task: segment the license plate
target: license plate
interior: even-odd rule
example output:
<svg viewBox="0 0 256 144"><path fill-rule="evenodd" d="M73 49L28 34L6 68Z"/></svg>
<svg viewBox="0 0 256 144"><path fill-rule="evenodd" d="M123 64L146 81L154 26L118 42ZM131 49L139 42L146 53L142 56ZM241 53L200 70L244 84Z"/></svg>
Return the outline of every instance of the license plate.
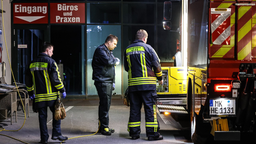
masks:
<svg viewBox="0 0 256 144"><path fill-rule="evenodd" d="M235 99L230 99L221 98L217 99L210 99L209 104L209 111L210 115L235 115L236 113L236 108L235 110L236 106Z"/></svg>

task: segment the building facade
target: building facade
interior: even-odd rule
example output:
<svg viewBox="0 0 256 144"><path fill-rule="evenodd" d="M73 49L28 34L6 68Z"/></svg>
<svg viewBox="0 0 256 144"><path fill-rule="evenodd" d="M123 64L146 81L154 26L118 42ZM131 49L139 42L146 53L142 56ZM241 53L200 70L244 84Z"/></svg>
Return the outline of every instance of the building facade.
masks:
<svg viewBox="0 0 256 144"><path fill-rule="evenodd" d="M110 34L116 35L119 39L117 47L113 52L115 56L119 58L122 62L116 68L116 87L115 91L117 95L123 95L128 85L128 77L123 68L123 54L126 47L135 40L135 34L138 29L144 29L149 33L148 42L157 52L162 63L173 63L172 58L176 52L176 41L179 37L180 15L181 0L172 0L172 27L170 31L165 31L162 24L163 20L163 8L164 0L103 0L99 1L91 0L78 0L74 1L60 0L14 0L11 2L4 2L11 8L4 14L9 15L10 26L4 28L9 30L8 43L10 51L12 68L16 81L21 83L25 83L25 70L30 62L38 55L40 46L46 41L51 42L54 46L54 53L53 58L59 64L63 64L63 75L68 95L79 95L92 96L97 94L92 77L92 69L91 64L94 51L99 45L104 43L106 37ZM10 84L13 80L8 72L7 78ZM2 60L6 61L5 56Z"/></svg>

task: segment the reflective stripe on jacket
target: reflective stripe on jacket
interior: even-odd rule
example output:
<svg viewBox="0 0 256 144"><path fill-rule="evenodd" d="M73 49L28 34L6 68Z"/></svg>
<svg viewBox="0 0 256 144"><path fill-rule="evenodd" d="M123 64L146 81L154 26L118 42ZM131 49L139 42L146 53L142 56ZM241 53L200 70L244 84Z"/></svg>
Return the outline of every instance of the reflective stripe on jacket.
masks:
<svg viewBox="0 0 256 144"><path fill-rule="evenodd" d="M55 61L47 55L43 53L40 53L38 57L31 63L28 70L26 74L26 83L27 89L30 94L33 93L35 94L35 102L40 102L56 100L59 93L58 91L63 92L65 91L65 89L59 73L58 67Z"/></svg>
<svg viewBox="0 0 256 144"><path fill-rule="evenodd" d="M149 45L140 40L136 40L133 44L129 45L125 51L125 55L124 53L125 58L124 63L125 69L128 73L128 80L129 90L132 91L156 90L156 80L162 80L162 72L159 58L154 49Z"/></svg>

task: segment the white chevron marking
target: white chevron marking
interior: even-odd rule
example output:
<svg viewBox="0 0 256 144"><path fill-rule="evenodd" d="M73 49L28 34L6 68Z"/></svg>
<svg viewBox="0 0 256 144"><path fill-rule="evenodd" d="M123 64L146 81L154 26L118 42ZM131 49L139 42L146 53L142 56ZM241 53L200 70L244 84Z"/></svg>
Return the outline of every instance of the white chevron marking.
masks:
<svg viewBox="0 0 256 144"><path fill-rule="evenodd" d="M25 21L29 22L33 22L34 21L42 18L46 16L14 16Z"/></svg>

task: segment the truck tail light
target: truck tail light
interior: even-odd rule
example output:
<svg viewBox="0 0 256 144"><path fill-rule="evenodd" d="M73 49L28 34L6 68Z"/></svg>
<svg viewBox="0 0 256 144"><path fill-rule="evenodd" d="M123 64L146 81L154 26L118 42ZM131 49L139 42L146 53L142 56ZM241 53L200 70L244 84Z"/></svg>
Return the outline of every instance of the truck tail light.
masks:
<svg viewBox="0 0 256 144"><path fill-rule="evenodd" d="M230 92L231 90L231 84L215 84L214 88L215 92Z"/></svg>
<svg viewBox="0 0 256 144"><path fill-rule="evenodd" d="M165 111L164 114L166 116L170 115L172 113Z"/></svg>

